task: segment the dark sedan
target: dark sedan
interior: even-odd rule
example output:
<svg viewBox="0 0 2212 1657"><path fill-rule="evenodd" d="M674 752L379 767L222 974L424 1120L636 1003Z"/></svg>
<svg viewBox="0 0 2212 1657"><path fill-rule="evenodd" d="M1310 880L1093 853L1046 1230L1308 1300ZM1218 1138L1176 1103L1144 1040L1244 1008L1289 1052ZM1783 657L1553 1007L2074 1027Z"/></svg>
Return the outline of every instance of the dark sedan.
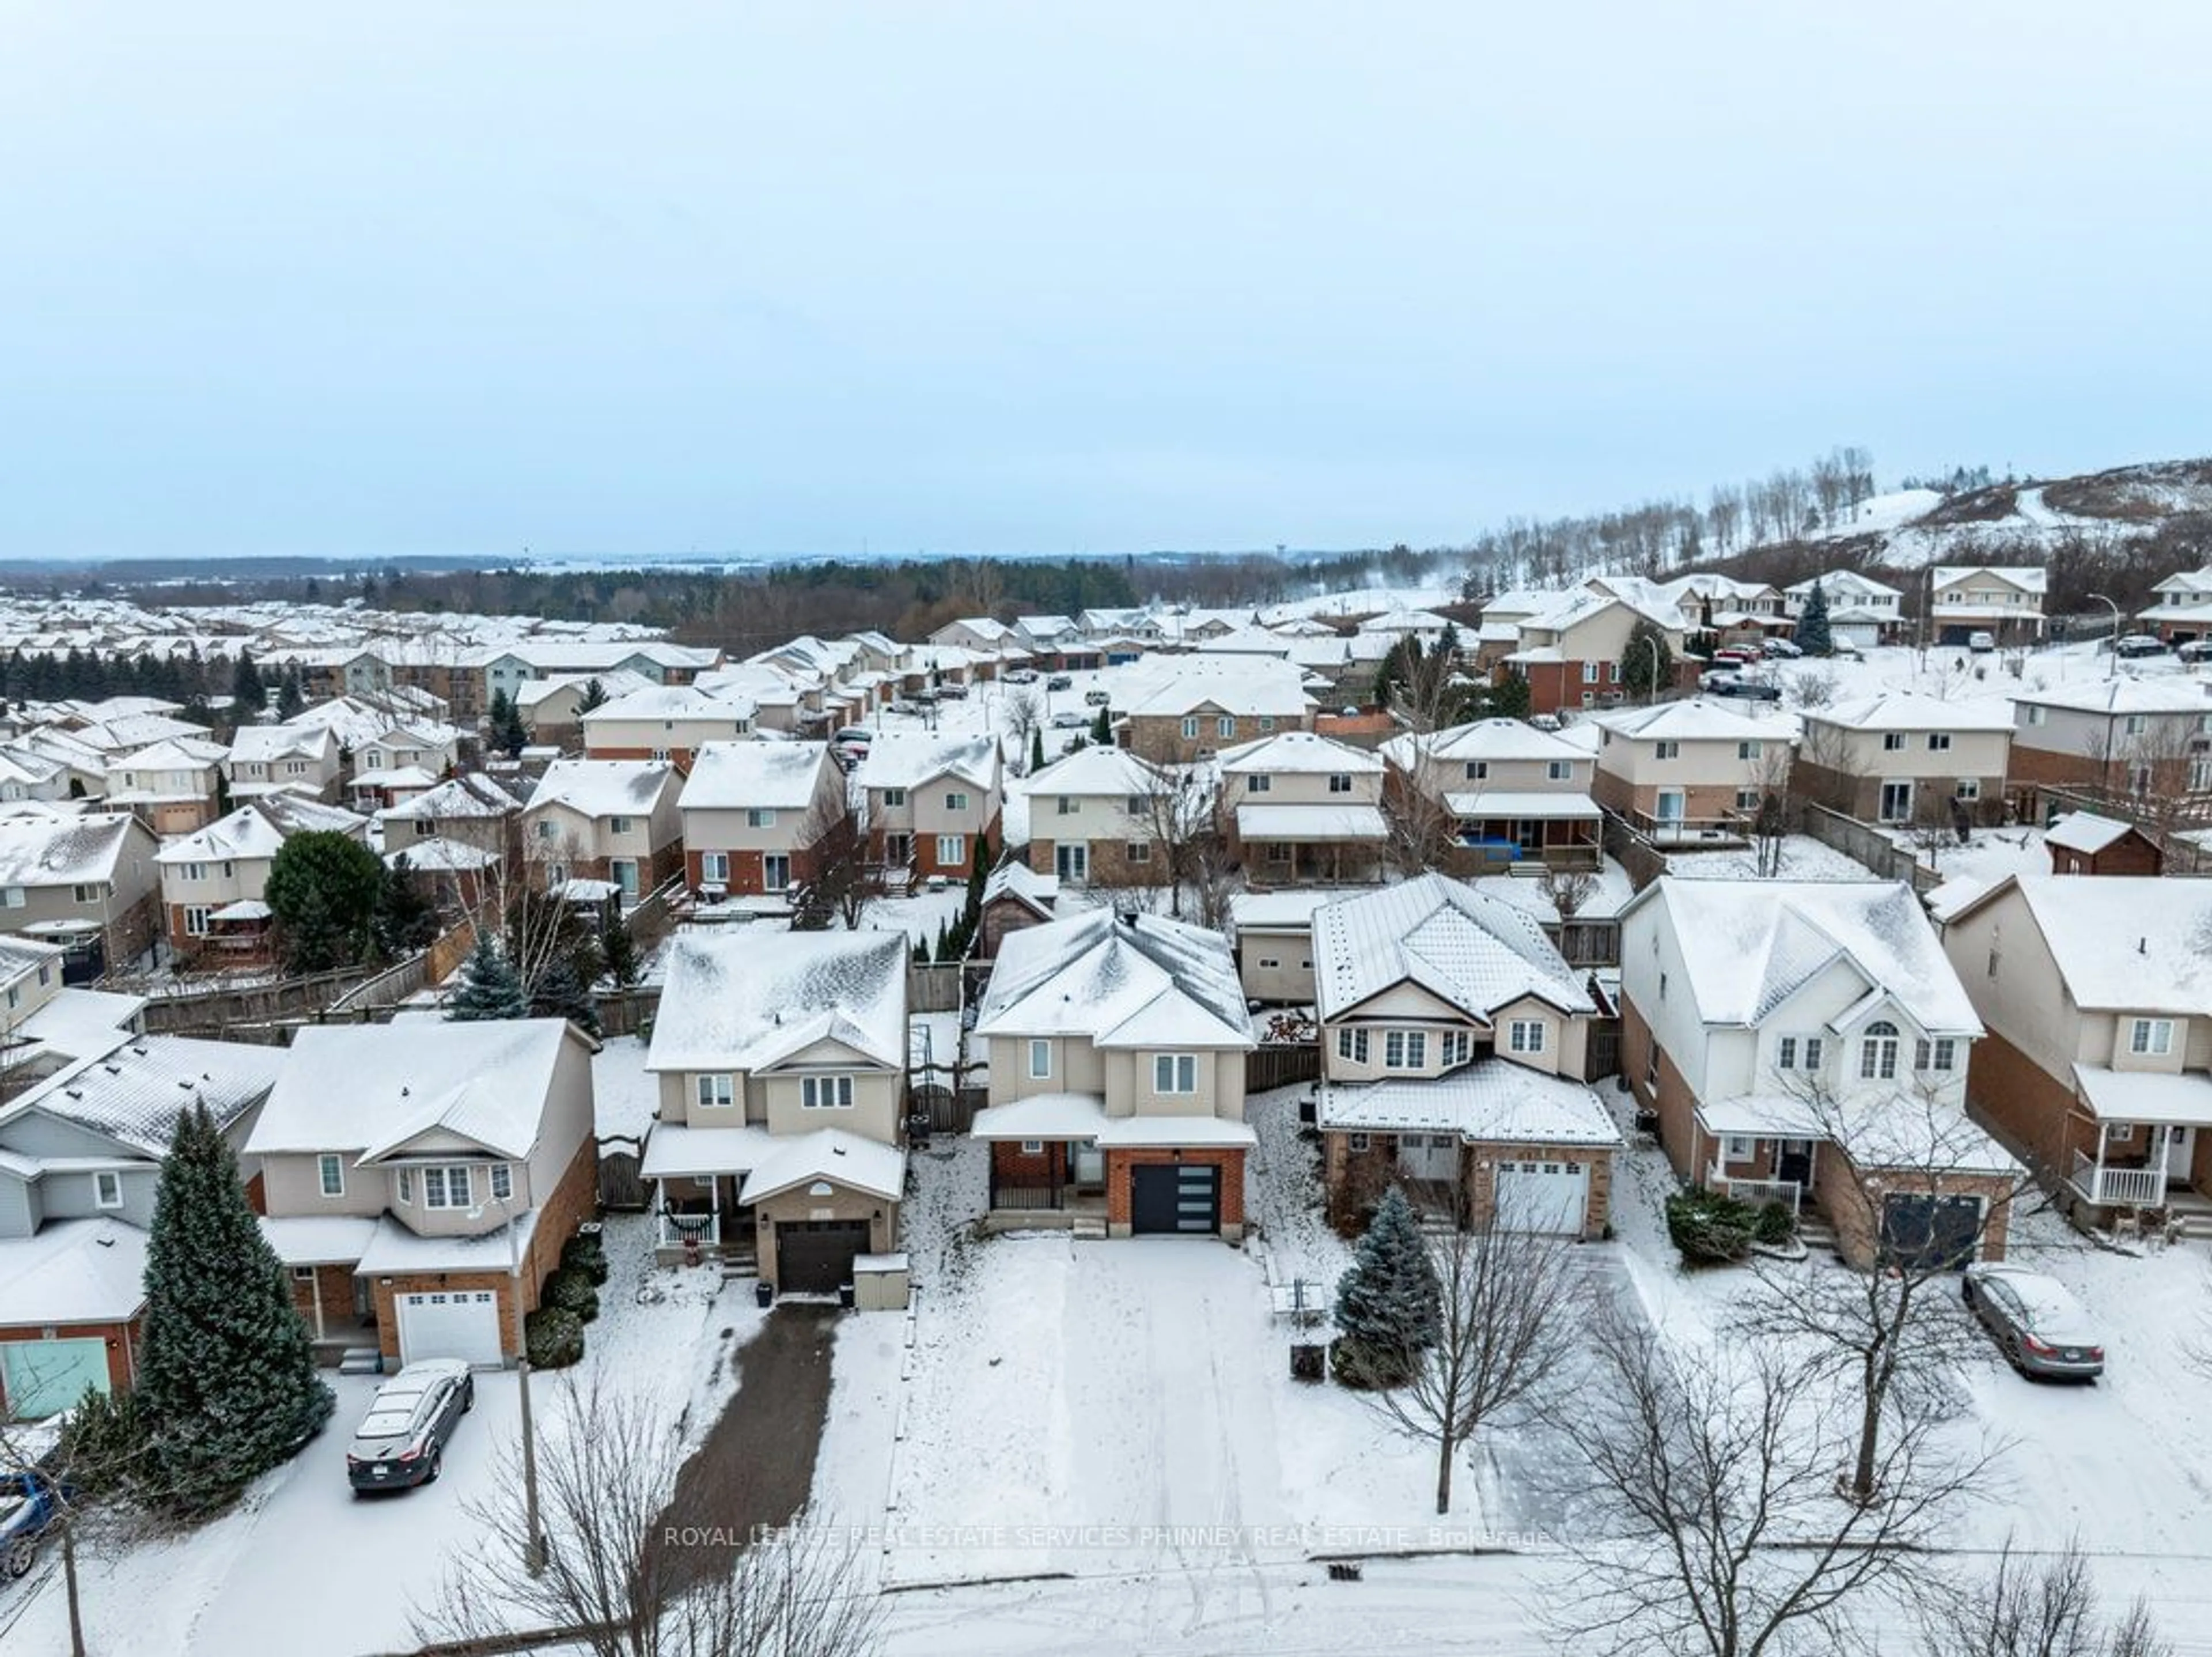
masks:
<svg viewBox="0 0 2212 1657"><path fill-rule="evenodd" d="M346 1454L349 1481L356 1492L387 1489L404 1489L434 1482L441 1471L442 1452L462 1416L474 1407L474 1385L468 1364L458 1359L435 1359L410 1364L382 1385L357 1429Z"/></svg>
<svg viewBox="0 0 2212 1657"><path fill-rule="evenodd" d="M1976 1264L1966 1268L1962 1282L1962 1296L1990 1332L2010 1363L2026 1376L2093 1380L2104 1369L2104 1349L2085 1312L2064 1286L2048 1276L1998 1264Z"/></svg>

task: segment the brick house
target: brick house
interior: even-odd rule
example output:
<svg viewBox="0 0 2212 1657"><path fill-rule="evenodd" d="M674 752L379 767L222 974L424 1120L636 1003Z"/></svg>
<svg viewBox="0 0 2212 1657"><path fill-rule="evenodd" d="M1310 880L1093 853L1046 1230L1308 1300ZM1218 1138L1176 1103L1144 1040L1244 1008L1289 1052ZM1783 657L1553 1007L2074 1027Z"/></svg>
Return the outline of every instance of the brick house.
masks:
<svg viewBox="0 0 2212 1657"><path fill-rule="evenodd" d="M279 791L263 795L198 832L165 843L156 853L165 933L176 956L230 962L264 961L270 957L271 913L263 897L274 858L291 835L308 832L337 832L366 844L368 819L309 797Z"/></svg>
<svg viewBox="0 0 2212 1657"><path fill-rule="evenodd" d="M2212 882L2155 877L2048 875L2008 878L1948 914L1942 944L1990 1033L1975 1047L1966 1087L1972 1110L2053 1178L2083 1218L2102 1223L2126 1209L2172 1207L2212 1213L2212 979L2202 941L2212 930Z"/></svg>
<svg viewBox="0 0 2212 1657"><path fill-rule="evenodd" d="M2164 855L2158 843L2131 824L2083 811L2063 813L2051 823L2044 838L2052 874L2156 876L2163 872Z"/></svg>
<svg viewBox="0 0 2212 1657"><path fill-rule="evenodd" d="M1498 672L1522 679L1528 686L1531 713L1549 714L1613 704L1624 694L1623 657L1638 622L1647 621L1662 631L1672 658L1680 660L1686 631L1679 608L1644 596L1632 600L1586 590L1550 596L1542 608L1518 620L1516 648L1503 656Z"/></svg>
<svg viewBox="0 0 2212 1657"><path fill-rule="evenodd" d="M1002 795L1000 747L996 736L945 740L884 735L873 744L852 779L863 795L870 858L894 868L911 868L916 875L965 879L972 866L979 840L988 839L994 849L1000 843Z"/></svg>
<svg viewBox="0 0 2212 1657"><path fill-rule="evenodd" d="M325 724L289 723L276 725L241 725L234 734L223 768L231 797L240 801L276 792L293 793L319 800L331 800L337 791L343 765L341 745L334 730Z"/></svg>
<svg viewBox="0 0 2212 1657"><path fill-rule="evenodd" d="M183 1111L201 1100L234 1148L245 1138L283 1062L281 1049L115 1032L114 1038L38 1081L0 1111L0 1416L43 1417L76 1403L88 1385L109 1392L128 1389L135 1377L146 1248L161 1163Z"/></svg>
<svg viewBox="0 0 2212 1657"><path fill-rule="evenodd" d="M708 744L751 739L761 728L757 698L740 691L688 685L648 685L614 698L580 716L585 753L592 758L665 760L688 774L699 752Z"/></svg>
<svg viewBox="0 0 2212 1657"><path fill-rule="evenodd" d="M2013 711L2001 701L1950 701L1911 692L1887 692L1802 711L1801 735L1789 778L1790 792L1862 821L1899 825L1929 819L1948 823L1958 805L1976 822L2002 821L2014 726Z"/></svg>
<svg viewBox="0 0 2212 1657"><path fill-rule="evenodd" d="M595 686L602 704L649 687L654 682L628 670L613 670L602 673L571 673L525 681L514 694L517 710L533 745L578 747L582 745L584 705Z"/></svg>
<svg viewBox="0 0 2212 1657"><path fill-rule="evenodd" d="M1242 744L1288 731L1310 729L1314 704L1304 687L1302 670L1291 663L1262 657L1202 655L1162 658L1158 666L1137 680L1127 706L1115 708L1115 742L1154 765L1188 765Z"/></svg>
<svg viewBox="0 0 2212 1657"><path fill-rule="evenodd" d="M1245 1056L1255 1045L1231 950L1220 934L1135 911L1095 910L1018 931L1002 940L974 1029L989 1052L989 1106L976 1113L971 1133L992 1146L988 1223L996 1226L1063 1225L1092 1235L1177 1234L1242 1239L1245 1161L1256 1136L1243 1119Z"/></svg>
<svg viewBox="0 0 2212 1657"><path fill-rule="evenodd" d="M109 807L131 810L161 836L188 833L206 825L216 816L223 764L229 753L222 745L198 737L176 736L117 758L110 766L105 800Z"/></svg>
<svg viewBox="0 0 2212 1657"><path fill-rule="evenodd" d="M2159 582L2151 588L2157 600L2150 606L2136 613L2137 622L2172 647L2212 638L2212 565L2177 573Z"/></svg>
<svg viewBox="0 0 2212 1657"><path fill-rule="evenodd" d="M565 1244L597 1206L597 1161L591 1057L598 1045L563 1019L309 1026L298 1033L244 1149L260 1164L266 1235L291 1273L296 1301L322 1355L333 1362L352 1350L374 1351L386 1369L427 1357L459 1357L480 1365L510 1362L520 1353L523 1326Z"/></svg>
<svg viewBox="0 0 2212 1657"><path fill-rule="evenodd" d="M1560 867L1594 868L1599 863L1601 811L1591 795L1596 760L1590 749L1519 720L1492 717L1426 734L1407 733L1384 744L1381 752L1390 770L1388 786L1422 796L1425 812L1446 820L1456 843L1492 861L1537 860Z"/></svg>
<svg viewBox="0 0 2212 1657"><path fill-rule="evenodd" d="M1668 841L1739 835L1765 795L1785 789L1790 764L1791 722L1779 716L1759 717L1702 698L1597 715L1591 722L1600 730L1593 793L1597 803L1650 838Z"/></svg>
<svg viewBox="0 0 2212 1657"><path fill-rule="evenodd" d="M780 893L813 877L813 849L825 823L845 807L845 780L823 741L731 741L710 742L698 751L680 795L687 883L696 891L731 894Z"/></svg>
<svg viewBox="0 0 2212 1657"><path fill-rule="evenodd" d="M1231 848L1251 884L1261 886L1364 882L1380 879L1389 831L1382 807L1385 765L1379 756L1309 732L1294 730L1223 750L1218 763L1222 781L1221 808L1229 825Z"/></svg>
<svg viewBox="0 0 2212 1657"><path fill-rule="evenodd" d="M1917 1258L2003 1258L2010 1199L2020 1187L2021 1165L1966 1113L1968 1057L1984 1027L1911 887L1885 881L1693 880L1667 876L1638 892L1622 911L1622 1069L1677 1174L1692 1184L1824 1217L1846 1260L1864 1268L1891 1250Z"/></svg>
<svg viewBox="0 0 2212 1657"><path fill-rule="evenodd" d="M2101 680L2011 693L2015 713L2009 772L2014 783L2084 789L2112 795L2168 797L2212 791L2212 703L2197 680L2116 675Z"/></svg>
<svg viewBox="0 0 2212 1657"><path fill-rule="evenodd" d="M1030 801L1029 861L1034 873L1052 876L1064 886L1151 884L1164 878L1164 863L1155 845L1160 822L1184 787L1181 777L1120 747L1085 746L1030 775L1019 784Z"/></svg>
<svg viewBox="0 0 2212 1657"><path fill-rule="evenodd" d="M1311 930L1323 1075L1317 1112L1331 1219L1341 1230L1355 1231L1385 1185L1398 1182L1421 1205L1478 1225L1499 1216L1517 1228L1595 1238L1606 1228L1618 1128L1583 1080L1595 1000L1527 911L1435 874L1316 908Z"/></svg>
<svg viewBox="0 0 2212 1657"><path fill-rule="evenodd" d="M782 1292L829 1293L852 1281L855 1260L895 1248L905 1177L907 944L903 934L828 932L780 935L769 947L741 929L693 929L675 935L646 1068L658 1078L655 1118L641 1162L659 1219L655 1248L664 1263L709 1253L754 1269Z"/></svg>
<svg viewBox="0 0 2212 1657"><path fill-rule="evenodd" d="M521 815L522 831L533 885L547 889L571 880L605 880L617 886L625 905L633 904L683 868L683 820L678 804L683 778L667 761L566 758L553 761L543 774Z"/></svg>

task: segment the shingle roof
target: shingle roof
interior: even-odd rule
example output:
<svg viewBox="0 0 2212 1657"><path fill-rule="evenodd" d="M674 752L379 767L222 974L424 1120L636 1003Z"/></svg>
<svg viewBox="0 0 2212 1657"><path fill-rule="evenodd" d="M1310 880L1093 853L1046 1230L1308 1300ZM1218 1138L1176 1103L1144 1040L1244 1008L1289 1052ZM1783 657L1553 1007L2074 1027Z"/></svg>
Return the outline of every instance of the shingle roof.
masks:
<svg viewBox="0 0 2212 1657"><path fill-rule="evenodd" d="M562 758L548 765L530 798L527 809L533 812L558 804L593 819L621 815L648 816L662 796L678 781L674 766L666 761L625 759Z"/></svg>
<svg viewBox="0 0 2212 1657"><path fill-rule="evenodd" d="M997 786L1000 776L998 739L989 736L948 740L910 739L888 734L877 739L855 774L855 781L868 789L918 788L939 777L953 776L986 791Z"/></svg>
<svg viewBox="0 0 2212 1657"><path fill-rule="evenodd" d="M679 801L684 809L803 808L811 804L819 787L823 767L830 764L826 742L722 741L708 743L698 751Z"/></svg>
<svg viewBox="0 0 2212 1657"><path fill-rule="evenodd" d="M1085 1036L1102 1045L1249 1047L1254 1045L1232 953L1222 935L1156 916L1097 910L1017 931L1002 941L975 1028L987 1034Z"/></svg>
<svg viewBox="0 0 2212 1657"><path fill-rule="evenodd" d="M1588 992L1533 917L1513 905L1431 873L1400 885L1321 908L1314 915L1314 956L1318 1005L1324 1019L1344 1014L1396 984L1410 981L1480 1018L1529 995L1570 1013L1595 1010Z"/></svg>
<svg viewBox="0 0 2212 1657"><path fill-rule="evenodd" d="M1377 755L1313 733L1291 730L1220 751L1218 762L1223 772L1282 773L1379 773L1384 767Z"/></svg>
<svg viewBox="0 0 2212 1657"><path fill-rule="evenodd" d="M905 973L909 947L902 933L812 933L779 935L770 941L738 929L679 931L667 947L665 982L646 1065L653 1071L750 1071L773 1065L819 1040L832 1039L887 1065L902 1066L907 1051Z"/></svg>
<svg viewBox="0 0 2212 1657"><path fill-rule="evenodd" d="M30 815L0 819L0 886L41 887L111 880L123 848L138 827L136 819L121 813L98 813L64 819Z"/></svg>
<svg viewBox="0 0 2212 1657"><path fill-rule="evenodd" d="M165 1155L180 1118L197 1102L205 1104L219 1127L227 1128L268 1093L285 1061L285 1050L253 1045L155 1035L140 1037L63 1070L0 1112L0 1125L33 1110L68 1120L152 1157Z"/></svg>

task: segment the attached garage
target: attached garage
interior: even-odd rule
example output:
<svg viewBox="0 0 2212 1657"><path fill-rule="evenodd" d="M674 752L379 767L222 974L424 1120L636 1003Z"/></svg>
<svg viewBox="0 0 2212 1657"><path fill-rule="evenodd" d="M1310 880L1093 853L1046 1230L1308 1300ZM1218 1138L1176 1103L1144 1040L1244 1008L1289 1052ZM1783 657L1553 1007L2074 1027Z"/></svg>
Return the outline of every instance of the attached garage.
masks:
<svg viewBox="0 0 2212 1657"><path fill-rule="evenodd" d="M1456 1184L1460 1175L1460 1137L1455 1133L1408 1133L1399 1136L1397 1142L1398 1172L1409 1179Z"/></svg>
<svg viewBox="0 0 2212 1657"><path fill-rule="evenodd" d="M1585 1228L1590 1187L1590 1162L1562 1157L1559 1159L1504 1159L1496 1165L1496 1212L1501 1227L1529 1232L1581 1234Z"/></svg>
<svg viewBox="0 0 2212 1657"><path fill-rule="evenodd" d="M776 1287L781 1294L833 1294L853 1281L855 1258L870 1251L870 1223L866 1221L832 1220L780 1222L776 1227Z"/></svg>
<svg viewBox="0 0 2212 1657"><path fill-rule="evenodd" d="M1886 1258L1911 1270L1958 1269L1973 1260L1978 1250L1984 1203L1980 1197L1894 1193L1887 1197L1882 1207L1882 1248Z"/></svg>
<svg viewBox="0 0 2212 1657"><path fill-rule="evenodd" d="M99 1338L16 1340L0 1343L0 1416L9 1414L28 1420L42 1419L70 1408L81 1399L88 1386L106 1393L112 1386L106 1342Z"/></svg>
<svg viewBox="0 0 2212 1657"><path fill-rule="evenodd" d="M1140 1164L1131 1167L1131 1231L1137 1234L1215 1234L1220 1230L1220 1168L1213 1163L1185 1162L1168 1164Z"/></svg>
<svg viewBox="0 0 2212 1657"><path fill-rule="evenodd" d="M493 1291L453 1291L447 1292L398 1294L394 1298L401 1365L434 1358L459 1358L474 1365L496 1366L504 1362L497 1295Z"/></svg>

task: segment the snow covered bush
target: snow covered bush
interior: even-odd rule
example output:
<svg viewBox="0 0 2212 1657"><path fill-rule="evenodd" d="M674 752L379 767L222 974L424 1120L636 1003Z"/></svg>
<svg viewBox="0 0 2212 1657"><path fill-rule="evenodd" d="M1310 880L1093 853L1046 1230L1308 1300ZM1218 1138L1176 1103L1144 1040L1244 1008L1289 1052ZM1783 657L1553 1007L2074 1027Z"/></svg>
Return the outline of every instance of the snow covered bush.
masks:
<svg viewBox="0 0 2212 1657"><path fill-rule="evenodd" d="M569 1367L580 1362L584 1355L585 1339L582 1321L573 1313L551 1305L544 1305L526 1318L526 1352L532 1369L554 1369Z"/></svg>
<svg viewBox="0 0 2212 1657"><path fill-rule="evenodd" d="M565 1266L548 1278L543 1303L573 1314L580 1323L586 1324L595 1319L599 1313L599 1295L588 1276L580 1270Z"/></svg>
<svg viewBox="0 0 2212 1657"><path fill-rule="evenodd" d="M1750 1205L1723 1193L1698 1187L1669 1197L1664 1207L1669 1235L1687 1264L1693 1265L1739 1263L1747 1258L1760 1222L1760 1213Z"/></svg>
<svg viewBox="0 0 2212 1657"><path fill-rule="evenodd" d="M609 1280L611 1269L605 1257L601 1238L595 1233L580 1232L570 1238L563 1246L560 1258L562 1270L578 1271L594 1287L604 1286Z"/></svg>

